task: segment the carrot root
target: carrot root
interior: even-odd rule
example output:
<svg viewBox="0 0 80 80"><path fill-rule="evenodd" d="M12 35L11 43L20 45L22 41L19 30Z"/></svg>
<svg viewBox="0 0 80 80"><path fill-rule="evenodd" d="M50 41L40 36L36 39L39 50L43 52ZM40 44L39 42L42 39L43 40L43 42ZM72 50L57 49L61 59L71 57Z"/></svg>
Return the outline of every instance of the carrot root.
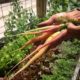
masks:
<svg viewBox="0 0 80 80"><path fill-rule="evenodd" d="M40 46L38 50L39 50L46 46L47 45L51 45L49 44L55 43L61 39L62 38L66 36L67 34L67 30L65 29L66 30L62 30L59 35L55 37L56 38L52 40L47 42L41 46Z"/></svg>
<svg viewBox="0 0 80 80"><path fill-rule="evenodd" d="M10 79L11 80L13 78L22 71L30 65L37 59L41 57L50 45L46 45L45 47L40 50L39 51L39 52L34 55L27 63L27 64L14 74ZM59 35L60 32L57 32L55 33L48 38L45 42L46 43L54 38L58 35ZM38 47L37 51L39 49Z"/></svg>
<svg viewBox="0 0 80 80"><path fill-rule="evenodd" d="M20 49L21 51L23 49L30 44L34 43L35 42L40 40L44 40L48 37L50 37L48 36L52 33L43 33L42 35L32 39L25 43Z"/></svg>
<svg viewBox="0 0 80 80"><path fill-rule="evenodd" d="M53 33L57 31L61 28L61 25L54 25L54 26L47 30L43 31L43 34L42 35L37 37L38 38L34 38L25 43L20 49L21 51L23 49L30 44L40 40L45 40L47 38ZM45 32L47 33L44 33Z"/></svg>

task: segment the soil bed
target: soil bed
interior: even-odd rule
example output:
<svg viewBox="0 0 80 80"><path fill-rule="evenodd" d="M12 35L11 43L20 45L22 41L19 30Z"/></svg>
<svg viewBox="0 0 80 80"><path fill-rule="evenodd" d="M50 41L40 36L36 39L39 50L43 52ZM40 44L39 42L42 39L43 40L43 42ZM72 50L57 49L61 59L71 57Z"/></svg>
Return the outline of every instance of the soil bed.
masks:
<svg viewBox="0 0 80 80"><path fill-rule="evenodd" d="M56 51L55 52L53 52L53 48L49 49L44 56L35 62L34 62L34 64L30 66L27 70L25 70L15 77L13 80L71 80L72 77L75 70L79 58L79 53L74 53L75 52L75 50L73 50L74 52L70 53L70 51L75 47L71 46L71 50L69 51L69 50L65 50L65 48L67 49L70 49L66 47L70 47L70 45L68 44L68 41L67 44L66 43L63 43L60 45L60 49L56 49ZM69 51L68 55L67 53L66 54L62 54ZM74 54L72 55L72 53L74 53ZM70 43L72 45L72 43ZM64 50L63 47L64 47ZM60 70L60 73L59 70ZM60 49L62 49L60 50ZM63 50L61 51L61 50ZM61 72L61 71L63 71ZM58 74L60 74L58 75ZM80 76L80 74L79 75ZM68 44L68 45L67 44ZM65 46L65 47L64 46ZM77 49L77 48L76 48ZM67 66L67 67L66 67ZM78 74L77 74L78 75ZM61 78L61 79L60 79Z"/></svg>
<svg viewBox="0 0 80 80"><path fill-rule="evenodd" d="M33 63L35 64L29 65L31 66L27 69L26 69L15 77L13 80L71 80L75 70L76 66L77 65L80 54L79 55L80 51L80 46L79 48L80 44L80 40L77 40L73 41L63 41L61 45L58 46L55 50L55 52L54 52L52 47L49 49L48 50L45 54L46 55L43 55L40 59L35 62ZM79 74L76 74L80 76L80 72ZM32 51L35 49L30 50Z"/></svg>

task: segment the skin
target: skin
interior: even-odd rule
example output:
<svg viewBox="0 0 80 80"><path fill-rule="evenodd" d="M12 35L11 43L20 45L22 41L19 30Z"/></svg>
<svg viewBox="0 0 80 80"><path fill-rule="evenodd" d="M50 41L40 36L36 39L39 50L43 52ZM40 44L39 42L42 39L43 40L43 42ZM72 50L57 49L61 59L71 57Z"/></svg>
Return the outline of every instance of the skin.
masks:
<svg viewBox="0 0 80 80"><path fill-rule="evenodd" d="M48 20L43 22L38 25L39 27L48 26L52 25L54 26L52 27L54 28L49 30L43 31L46 33L44 33L40 36L39 36L36 38L34 38L25 43L20 49L22 50L23 49L28 45L32 43L36 42L40 40L44 40L48 37L49 37L51 33L49 32L53 32L53 33L57 31L58 31L58 30L60 27L60 23L57 22L57 19L62 16L62 17L70 19L72 19L80 21L80 10L73 10L75 11L67 12L58 13L56 14L51 16ZM76 26L74 29L73 27L75 26L70 24L71 27L69 29L71 28L72 31L73 29L76 30ZM57 23L59 24L55 25L52 24Z"/></svg>
<svg viewBox="0 0 80 80"><path fill-rule="evenodd" d="M45 21L40 23L39 25L38 23L38 27L48 26L56 23L59 24L61 24L57 22L57 19L62 16L63 17L67 19L74 19L80 21L80 10L73 10L75 11L68 12L64 12L58 13L54 15L52 15L49 19Z"/></svg>

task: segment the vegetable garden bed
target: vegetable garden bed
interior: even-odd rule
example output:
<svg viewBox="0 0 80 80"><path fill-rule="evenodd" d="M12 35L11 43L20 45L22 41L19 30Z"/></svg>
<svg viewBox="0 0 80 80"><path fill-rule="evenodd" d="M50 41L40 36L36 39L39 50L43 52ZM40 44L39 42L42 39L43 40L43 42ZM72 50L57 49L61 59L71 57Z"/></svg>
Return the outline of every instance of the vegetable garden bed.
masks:
<svg viewBox="0 0 80 80"><path fill-rule="evenodd" d="M72 79L77 80L77 78L71 78L75 76L77 76L76 77L80 76L79 69L80 71L79 67L76 66L80 63L78 63L78 60L80 56L80 15L80 10L78 9L68 12L60 13L56 14L51 17L46 21L39 24L38 26L45 26L41 28L38 28L35 27L41 20L32 15L32 13L28 13L28 11L22 8L19 4L20 4L19 0L14 0L12 5L13 7L13 9L11 13L10 11L9 17L6 21L5 26L6 24L5 39L5 43L1 41L0 56L0 77L3 77L4 79L5 80L70 80ZM54 13L60 12L64 11L68 11L67 8L67 7L71 8L69 10L73 9L74 7L71 6L75 5L77 5L73 3L75 2L71 0L70 4L64 0L64 2L59 0L60 1L59 4L55 5L53 4L52 8L54 8L51 15ZM76 69L77 68L77 73L75 75ZM51 3L53 2L54 4L53 0L51 2ZM56 4L56 0L54 0L55 2ZM34 29L32 28L36 28L37 29ZM78 3L77 6L79 6ZM65 7L62 6L65 5ZM33 29L33 30L32 30L29 29ZM59 8L58 6L59 5ZM72 7L69 7L70 6ZM59 10L60 8L60 11Z"/></svg>
<svg viewBox="0 0 80 80"><path fill-rule="evenodd" d="M59 47L58 45L59 49L60 50L57 50L54 54L53 49L48 50L48 52L37 62L35 63L37 64L32 65L26 70L24 71L16 77L15 78L14 80L25 80L23 79L30 80L71 80L73 76L73 74L75 70L76 66L78 62L78 59L80 54L78 54L78 50L80 49L79 46L77 49L76 46L78 46L80 43L78 45L77 41L72 42L68 41L67 42L63 42ZM76 77L80 76L80 75L79 73L75 74L78 76ZM74 79L77 80L77 79L78 78ZM19 77L20 76L22 77Z"/></svg>
<svg viewBox="0 0 80 80"><path fill-rule="evenodd" d="M35 64L31 65L26 71L26 69L14 78L13 80L71 80L72 78L77 64L79 64L78 61L80 54L79 55L80 49L80 40L74 39L76 40L70 41L63 41L61 45L58 46L55 52L53 51L53 47L52 47L49 49L48 50L44 56L35 62ZM79 70L77 74L76 73L77 77L80 76ZM75 80L80 80L76 78Z"/></svg>

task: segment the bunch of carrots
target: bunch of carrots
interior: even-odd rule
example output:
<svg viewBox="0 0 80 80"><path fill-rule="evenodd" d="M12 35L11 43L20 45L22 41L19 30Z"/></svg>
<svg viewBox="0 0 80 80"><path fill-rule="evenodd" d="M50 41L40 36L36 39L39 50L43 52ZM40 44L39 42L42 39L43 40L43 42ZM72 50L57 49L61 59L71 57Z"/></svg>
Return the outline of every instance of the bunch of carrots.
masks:
<svg viewBox="0 0 80 80"><path fill-rule="evenodd" d="M22 46L18 49L22 50L29 45L38 41L43 41L44 43L39 45L33 52L28 55L22 60L11 69L11 71L16 67L25 61L27 61L27 63L19 70L11 76L10 76L8 80L11 80L21 72L25 69L26 69L38 59L43 55L44 55L48 48L49 48L52 44L54 48L58 45L64 40L66 40L72 38L80 38L79 36L80 34L80 26L78 25L74 25L76 24L80 24L80 11L78 10L73 10L75 11L67 12L58 13L52 16L46 21L43 22L38 25L40 27L33 30L27 31L26 33L22 33L23 35L25 34L29 35L27 34L33 34L37 35L35 34L40 34L39 36L32 39L27 42Z"/></svg>

